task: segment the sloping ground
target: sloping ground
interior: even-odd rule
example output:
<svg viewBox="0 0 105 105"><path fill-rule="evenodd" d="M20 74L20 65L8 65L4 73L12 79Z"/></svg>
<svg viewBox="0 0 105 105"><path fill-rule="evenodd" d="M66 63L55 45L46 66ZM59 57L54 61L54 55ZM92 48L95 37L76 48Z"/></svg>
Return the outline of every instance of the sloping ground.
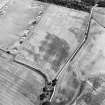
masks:
<svg viewBox="0 0 105 105"><path fill-rule="evenodd" d="M105 22L104 13L104 9L102 8L97 8L94 13L94 15L93 15L96 20L96 21L92 20L88 39L85 44L78 53L75 57L73 61L64 68L65 70L62 74L60 78L59 83L56 90L53 100L54 105L70 105L71 101L79 91L80 81L78 80L89 80L88 83L87 82L84 89L82 86L83 90L81 90L82 93L80 97L77 101L77 102L72 105L101 105L101 103L104 103L105 97L105 59L105 51L104 47L105 43L105 28L103 27ZM72 71L73 71L76 73L77 77L74 76L72 78ZM76 83L77 89L72 86ZM97 20L100 24L98 24L96 23ZM101 17L104 20L100 20ZM74 82L74 77L75 77L75 81ZM99 25L104 24L101 26ZM101 15L98 14L102 13L101 14ZM69 97L70 96L72 97Z"/></svg>
<svg viewBox="0 0 105 105"><path fill-rule="evenodd" d="M41 91L41 87L44 85L44 81L42 77L34 72L33 72L30 70L15 63L7 61L7 60L0 57L0 103L4 105L38 105L39 101L38 102L38 97Z"/></svg>
<svg viewBox="0 0 105 105"><path fill-rule="evenodd" d="M103 60L104 62L104 54L105 56L104 51L105 53L104 48L105 41L104 43L105 36L104 38L105 31L105 28L100 25L101 24L104 24L105 23L104 20L105 22L104 16L104 12L102 16L101 14L100 17L97 13L97 15L95 14L96 17L94 18L98 20L94 21L93 19L90 29L89 37L87 42L83 48L83 50L82 48L79 54L78 52L78 56L75 58L78 58L78 60L74 60L78 62L80 64L78 64L81 71L84 70L85 70L85 71L90 73L94 71L93 70L92 68L90 69L91 66L95 66L95 65L97 66L101 64L100 69L102 68L103 67L102 64L104 65L103 62L104 64ZM97 23L101 23L99 24L98 24L95 22L99 20L100 22ZM93 69L97 72L97 71L100 72L100 70L97 70ZM99 68L96 67L96 69L99 69ZM102 19L100 20L100 18L104 18ZM89 73L85 73L87 74ZM102 62L101 61L102 59ZM101 63L98 63L99 62Z"/></svg>
<svg viewBox="0 0 105 105"><path fill-rule="evenodd" d="M40 5L37 1L35 6L33 1L32 3L32 0L8 0L7 4L5 4L5 6L1 8L0 17L0 27L1 25L0 30L0 48L5 49L9 48L10 47L17 41L17 45L19 45L20 36L24 36L25 33L23 32L28 29L29 29L31 23L38 15L39 17L39 11L43 10L43 8L40 8ZM3 0L2 2L4 2ZM3 3L2 4L3 6Z"/></svg>
<svg viewBox="0 0 105 105"><path fill-rule="evenodd" d="M105 43L105 28L103 27L105 23L104 13L104 9L102 8L97 8L97 13L95 10L95 14L92 16L95 16L95 22L93 19L90 29L89 37L86 44L85 45L80 51L74 60L73 64L72 65L72 69L78 72L80 78L84 80L84 79L88 79L89 84L89 90L85 89L88 91L86 92L85 90L78 100L76 105L100 105L104 102L105 98L105 51L104 47ZM99 23L98 25L96 22L96 20ZM101 16L100 14L101 12Z"/></svg>
<svg viewBox="0 0 105 105"><path fill-rule="evenodd" d="M82 41L84 37L84 33L89 14L81 11L77 11L72 9L68 9L63 7L52 5L45 4L45 8L47 5L47 9L45 13L37 25L32 27L31 34L32 35L28 34L28 37L21 46L16 45L20 40L20 33L28 27L27 23L30 22L29 20L33 19L33 15L38 14L37 11L41 9L39 8L29 10L30 5L30 1L26 1L26 5L19 0L15 2L11 1L9 4L10 8L3 8L8 12L0 17L1 25L0 29L2 34L0 40L1 48L6 49L8 46L11 50L16 47L19 48L19 53L16 58L16 60L20 61L35 67L38 65L38 68L41 68L42 72L44 72L51 80L55 76L66 60L70 56L71 56ZM94 16L98 22L98 25L93 19L91 26L91 28L87 42L80 51L72 63L72 65L68 65L64 68L65 70L64 74L61 77L57 86L57 90L53 100L54 105L61 105L70 104L70 101L75 97L80 85L80 79L85 79L89 78L90 85L88 86L90 90L93 90L92 86L90 86L92 83L91 78L94 79L97 75L97 77L104 72L105 66L105 53L104 49L105 41L105 29L101 26L104 26L104 21L99 20L100 15L103 20L104 20L103 16L98 14L94 14ZM34 104L38 105L37 101L36 101L40 93L41 87L43 83L40 81L41 77L27 69L22 67L19 65L6 61L1 58L0 61L0 85L1 97L0 95L1 101L4 105L12 105L10 104L17 105L29 105ZM96 95L93 99L91 104L88 105L98 105L103 101L105 96L104 91L103 85L102 87L97 89L100 92L92 92ZM78 77L71 71L75 71L78 75ZM99 12L102 12L102 9L99 9ZM103 97L100 100L99 97ZM76 105L80 105L81 102ZM95 100L95 104L94 103Z"/></svg>
<svg viewBox="0 0 105 105"><path fill-rule="evenodd" d="M54 75L49 77L53 78L54 76L62 66L65 61L70 57L79 45L83 39L84 38L84 34L83 34L86 27L86 22L88 17L88 13L83 12L65 8L58 6L58 7L54 5L49 5L45 13L38 24L39 25L36 25L35 29L34 29L32 37L30 37L30 39L23 44L20 56L20 58L18 54L17 58L20 62L22 60L23 62L27 61L34 65L35 64L39 65L43 72L47 73L50 75Z"/></svg>
<svg viewBox="0 0 105 105"><path fill-rule="evenodd" d="M68 68L64 68L68 70L68 71L63 72L62 77L60 78L56 87L55 93L52 99L52 104L55 105L73 105L70 103L74 102L75 99L78 93L80 88L80 84L81 82L78 77L79 76L76 76L75 72L72 71L72 68L66 67Z"/></svg>

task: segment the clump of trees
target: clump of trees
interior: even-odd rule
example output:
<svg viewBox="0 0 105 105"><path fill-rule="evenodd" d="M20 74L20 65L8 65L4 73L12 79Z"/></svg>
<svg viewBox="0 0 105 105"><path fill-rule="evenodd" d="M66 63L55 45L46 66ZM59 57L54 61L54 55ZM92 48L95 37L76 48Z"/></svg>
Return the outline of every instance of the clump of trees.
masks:
<svg viewBox="0 0 105 105"><path fill-rule="evenodd" d="M58 5L70 8L74 8L75 9L89 12L91 8L91 6L87 3L83 2L80 0L38 0L40 1L48 3L52 3Z"/></svg>
<svg viewBox="0 0 105 105"><path fill-rule="evenodd" d="M98 1L99 3L98 2L99 6L104 7L105 7L105 0L38 0L40 1L48 3L52 3L58 5L60 5L66 7L75 9L84 11L89 12L90 12L90 11L93 5L94 6Z"/></svg>
<svg viewBox="0 0 105 105"><path fill-rule="evenodd" d="M98 3L100 7L105 7L105 0L103 0Z"/></svg>
<svg viewBox="0 0 105 105"><path fill-rule="evenodd" d="M87 5L92 5L92 6L98 1L96 0L80 0L83 2L89 4Z"/></svg>
<svg viewBox="0 0 105 105"><path fill-rule="evenodd" d="M105 7L105 0L80 0L83 2L89 4L87 5L92 5L92 6L96 4L97 3L98 3L100 7Z"/></svg>

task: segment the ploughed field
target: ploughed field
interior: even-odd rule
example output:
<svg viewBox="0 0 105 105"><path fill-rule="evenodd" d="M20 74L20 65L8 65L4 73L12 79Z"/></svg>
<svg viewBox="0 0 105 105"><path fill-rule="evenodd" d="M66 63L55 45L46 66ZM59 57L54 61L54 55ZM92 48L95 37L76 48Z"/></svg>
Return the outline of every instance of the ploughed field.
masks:
<svg viewBox="0 0 105 105"><path fill-rule="evenodd" d="M53 80L56 75L57 75L69 58L73 55L84 39L85 36L84 33L87 27L87 23L89 18L89 13L78 10L68 8L48 3L32 0L0 0L0 7L0 104L5 105L40 105L39 97L42 92L42 88L45 84L44 78L37 72L34 71L20 64L23 63L37 69L41 72L45 74L49 81ZM85 43L74 58L73 61L68 63L63 69L64 70L61 74L59 79L57 82L55 93L52 99L52 104L55 105L104 105L105 93L105 74L104 76L105 68L105 52L104 48L105 44L105 15L104 8L98 7L93 11L93 18L90 25L89 36ZM18 65L14 60L21 63ZM82 84L83 81L87 81L83 85Z"/></svg>

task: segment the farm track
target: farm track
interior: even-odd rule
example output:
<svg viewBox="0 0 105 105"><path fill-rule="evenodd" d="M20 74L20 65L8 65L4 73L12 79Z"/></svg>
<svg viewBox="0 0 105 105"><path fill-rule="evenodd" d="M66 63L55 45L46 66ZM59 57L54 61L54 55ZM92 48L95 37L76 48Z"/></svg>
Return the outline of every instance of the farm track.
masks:
<svg viewBox="0 0 105 105"><path fill-rule="evenodd" d="M9 52L2 49L0 49L1 52L2 50L2 52L7 54L11 56L12 56L12 60L11 61L15 63L25 67L39 74L44 78L45 82L46 85L48 82L49 82L46 76L43 72L40 71L42 70L37 69L26 64L18 61L16 60L15 59L16 55L13 54Z"/></svg>
<svg viewBox="0 0 105 105"><path fill-rule="evenodd" d="M86 31L84 33L84 38L80 45L78 47L74 52L71 57L70 56L59 71L57 75L54 77L58 80L60 76L63 72L64 71L64 67L73 60L83 46L86 42L88 38L88 35L90 27L92 16L92 11L94 7L93 7L90 14L89 20L87 24ZM16 63L25 67L39 74L43 77L45 81L45 86L48 82L49 84L49 81L46 75L42 72L40 71L42 70L37 69L26 64L18 61L16 60L15 59L16 55L13 54L9 52L2 49L0 49L1 52L2 50L2 52L7 54L8 55L12 56L13 57L12 62ZM50 100L52 100L53 97L55 93L55 90L52 95ZM73 99L71 104L74 103L72 102L76 100L74 99Z"/></svg>

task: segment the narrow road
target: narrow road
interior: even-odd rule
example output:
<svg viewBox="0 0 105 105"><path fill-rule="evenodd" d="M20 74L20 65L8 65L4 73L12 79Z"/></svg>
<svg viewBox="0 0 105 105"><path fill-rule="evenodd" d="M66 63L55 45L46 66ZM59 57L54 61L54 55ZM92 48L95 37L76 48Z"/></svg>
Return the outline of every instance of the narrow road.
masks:
<svg viewBox="0 0 105 105"><path fill-rule="evenodd" d="M4 49L0 49L0 51L11 56L12 56L12 62L13 62L20 65L25 67L37 73L43 77L45 81L45 85L49 83L49 81L46 75L42 72L40 71L42 70L37 69L26 64L18 61L16 60L15 59L16 55L11 53L11 52L3 50Z"/></svg>
<svg viewBox="0 0 105 105"><path fill-rule="evenodd" d="M57 79L59 79L59 77L64 70L64 67L73 60L82 47L84 45L88 38L88 35L91 23L92 18L93 10L97 5L97 3L91 10L89 17L89 19L87 20L89 20L87 24L86 30L85 30L84 34L84 38L80 45L78 47L74 52L72 55L72 56L69 57L62 67L59 71L57 75L54 77Z"/></svg>
<svg viewBox="0 0 105 105"><path fill-rule="evenodd" d="M96 4L96 5L92 7L89 17L89 18L86 29L84 33L84 38L80 45L78 47L74 52L72 55L72 56L69 57L62 67L59 71L57 75L56 74L55 79L57 79L57 81L65 70L64 67L70 63L75 57L80 50L86 42L88 38L89 34L90 27L92 18L92 16L94 8L98 6L98 4ZM50 103L52 100L56 90L56 85L54 88L54 91L50 99ZM72 104L75 100L75 98L74 98L71 103Z"/></svg>
<svg viewBox="0 0 105 105"><path fill-rule="evenodd" d="M49 83L47 76L42 72L41 71L41 70L35 68L28 65L24 63L19 62L19 61L14 60L12 61L27 68L39 74L43 77L45 81L45 85Z"/></svg>
<svg viewBox="0 0 105 105"><path fill-rule="evenodd" d="M84 33L84 38L80 45L78 47L74 52L72 55L72 56L69 57L64 64L55 77L55 80L58 80L62 74L65 70L64 67L68 65L72 60L73 62L73 60L78 53L84 45L86 42L88 38L89 31L91 23L93 11L96 6L97 8L97 4L94 6L93 7L91 10L89 17L89 21L88 21L86 29ZM0 49L0 51L1 51L7 54L12 56L13 57L12 61L15 62L15 63L23 66L39 74L44 78L45 82L45 86L48 85L49 81L50 82L47 77L43 72L40 71L42 70L37 69L26 64L18 61L16 60L15 59L16 55L15 55L8 51L6 51L2 49ZM56 84L54 87L54 90L50 98L50 102L51 102L56 91ZM70 105L74 102L77 97L73 98L73 99L70 104Z"/></svg>

